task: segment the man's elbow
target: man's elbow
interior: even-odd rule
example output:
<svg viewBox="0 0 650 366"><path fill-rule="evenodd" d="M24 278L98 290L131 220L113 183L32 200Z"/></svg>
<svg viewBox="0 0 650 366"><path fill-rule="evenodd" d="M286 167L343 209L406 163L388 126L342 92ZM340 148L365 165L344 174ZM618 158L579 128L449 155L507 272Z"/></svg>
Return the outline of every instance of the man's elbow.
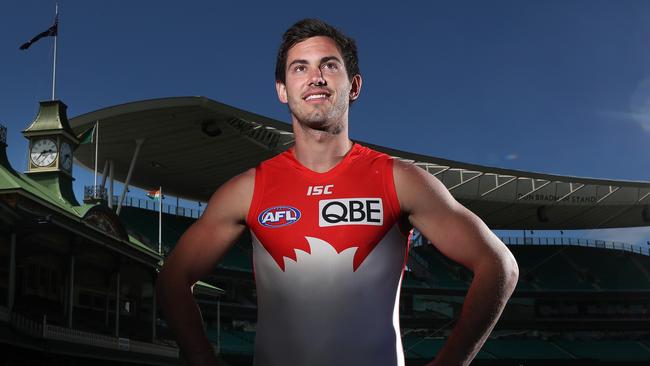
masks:
<svg viewBox="0 0 650 366"><path fill-rule="evenodd" d="M196 281L191 279L191 274L186 270L177 266L171 266L165 264L158 274L156 281L156 293L162 297L173 297L178 295L178 292L183 292L187 291L192 292L192 288Z"/></svg>
<svg viewBox="0 0 650 366"><path fill-rule="evenodd" d="M474 272L475 278L480 278L481 281L490 282L499 289L500 292L509 296L514 290L518 281L519 271L517 261L507 247L504 244L501 249L493 251L483 257L478 265L473 269L469 268Z"/></svg>
<svg viewBox="0 0 650 366"><path fill-rule="evenodd" d="M503 276L504 280L504 285L511 294L514 290L518 281L519 275L519 268L516 260L514 256L507 247L504 246L505 251L502 254L501 263Z"/></svg>

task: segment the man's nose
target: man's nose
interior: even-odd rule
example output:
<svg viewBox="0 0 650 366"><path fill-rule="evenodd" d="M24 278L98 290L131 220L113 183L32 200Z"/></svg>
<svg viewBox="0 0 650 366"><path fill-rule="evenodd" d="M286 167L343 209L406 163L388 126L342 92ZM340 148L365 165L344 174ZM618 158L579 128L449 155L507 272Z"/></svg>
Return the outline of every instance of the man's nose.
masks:
<svg viewBox="0 0 650 366"><path fill-rule="evenodd" d="M324 86L328 84L327 83L323 76L321 68L317 68L312 71L312 72L310 76L310 85L320 86Z"/></svg>

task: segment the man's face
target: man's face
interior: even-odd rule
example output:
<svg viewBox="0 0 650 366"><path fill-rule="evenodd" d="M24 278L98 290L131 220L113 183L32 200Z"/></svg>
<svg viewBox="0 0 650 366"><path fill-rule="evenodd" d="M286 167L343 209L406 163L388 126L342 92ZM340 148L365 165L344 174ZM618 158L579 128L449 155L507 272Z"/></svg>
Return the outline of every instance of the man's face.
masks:
<svg viewBox="0 0 650 366"><path fill-rule="evenodd" d="M349 102L358 97L361 85L361 75L356 75L350 80L347 74L342 56L335 42L328 37L319 36L306 39L290 48L287 55L285 84L276 81L276 87L280 101L288 105L294 120L312 129L334 132L340 129L347 120Z"/></svg>

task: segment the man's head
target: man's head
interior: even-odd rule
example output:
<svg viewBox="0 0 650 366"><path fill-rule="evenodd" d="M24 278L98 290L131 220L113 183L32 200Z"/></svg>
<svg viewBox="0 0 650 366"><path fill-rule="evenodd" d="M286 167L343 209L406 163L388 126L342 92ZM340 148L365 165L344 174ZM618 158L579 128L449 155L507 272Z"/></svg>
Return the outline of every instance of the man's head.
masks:
<svg viewBox="0 0 650 366"><path fill-rule="evenodd" d="M359 71L355 42L331 26L319 20L306 19L295 24L283 35L283 42L278 53L276 68L276 87L280 101L289 105L293 121L311 129L337 133L343 131L347 126L349 104L358 97L361 87L361 78Z"/></svg>
<svg viewBox="0 0 650 366"><path fill-rule="evenodd" d="M360 74L358 62L357 48L354 39L346 36L336 28L320 20L314 19L304 19L297 22L284 33L283 37L283 41L279 48L276 60L275 75L276 82L286 83L286 78L287 56L289 49L298 43L312 37L323 36L331 38L336 44L343 58L348 77L351 81L355 75Z"/></svg>

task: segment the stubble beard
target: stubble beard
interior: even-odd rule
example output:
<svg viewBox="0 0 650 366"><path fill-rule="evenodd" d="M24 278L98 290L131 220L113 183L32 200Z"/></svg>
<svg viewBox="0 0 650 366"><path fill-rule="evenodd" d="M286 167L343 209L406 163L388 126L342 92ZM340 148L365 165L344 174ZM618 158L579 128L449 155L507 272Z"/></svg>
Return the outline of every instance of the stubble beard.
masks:
<svg viewBox="0 0 650 366"><path fill-rule="evenodd" d="M289 111L293 118L301 125L310 129L329 133L335 135L339 134L344 128L344 123L343 118L349 106L347 96L343 94L338 97L334 104L330 106L320 105L315 108L309 113L302 113L298 110L294 111L291 106L291 103L288 104Z"/></svg>

